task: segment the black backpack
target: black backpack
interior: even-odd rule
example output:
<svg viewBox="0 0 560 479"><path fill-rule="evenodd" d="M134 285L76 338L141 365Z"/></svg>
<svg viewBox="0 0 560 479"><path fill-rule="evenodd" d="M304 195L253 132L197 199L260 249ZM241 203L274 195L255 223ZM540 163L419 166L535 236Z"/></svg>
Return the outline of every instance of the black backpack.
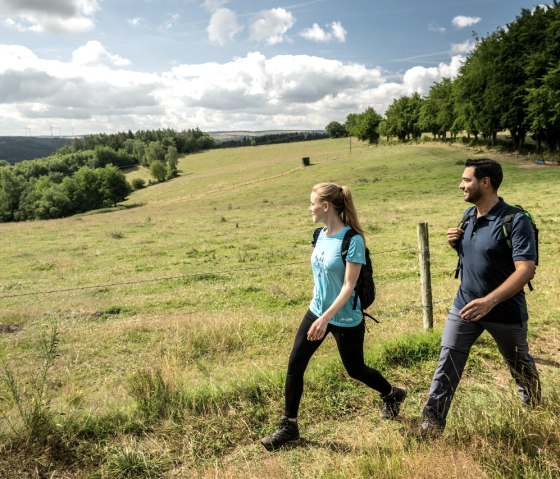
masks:
<svg viewBox="0 0 560 479"><path fill-rule="evenodd" d="M529 219L534 233L536 253L535 265L538 265L539 257L539 249L538 245L539 241L539 231L531 214L520 205L506 205L505 214L502 216L501 223L502 236L506 241L510 249L512 249L512 244L511 239L512 235L513 221L515 215L521 212ZM467 224L468 218L472 213L475 206L473 206L466 211L461 221L459 222L458 227L464 230ZM455 272L455 278L458 278L461 265L461 260L459 256L457 268ZM528 283L528 287L531 292L534 289L530 281Z"/></svg>
<svg viewBox="0 0 560 479"><path fill-rule="evenodd" d="M373 276L373 269L369 249L365 248L365 256L366 264L362 265L358 279L355 288L356 293L354 299L353 309L357 309L357 299L360 299L362 314L365 319L366 315L378 324L378 320L365 311L368 307L372 305L375 300L376 293L375 284ZM341 246L341 257L345 265L351 238L359 233L351 227L345 234ZM313 235L312 246L314 247L320 234L322 227L315 229Z"/></svg>

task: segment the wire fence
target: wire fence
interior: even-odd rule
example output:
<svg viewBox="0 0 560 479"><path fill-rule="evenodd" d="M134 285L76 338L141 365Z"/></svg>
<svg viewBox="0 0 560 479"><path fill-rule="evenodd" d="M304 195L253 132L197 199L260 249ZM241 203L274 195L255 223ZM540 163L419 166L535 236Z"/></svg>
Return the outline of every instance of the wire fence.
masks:
<svg viewBox="0 0 560 479"><path fill-rule="evenodd" d="M188 273L177 275L163 276L152 278L133 279L124 281L71 287L47 290L29 291L18 293L0 295L0 300L21 297L39 295L44 295L70 292L93 289L104 289L122 286L151 283L157 283L167 281L175 281L186 280L190 278L202 277L214 275L221 275L232 274L246 271L263 269L263 264L242 267L222 270L203 271ZM417 246L408 245L404 247L375 252L375 255L380 256L391 253L400 252L418 252ZM268 264L271 267L282 267L303 265L308 263L308 260L300 260L292 262Z"/></svg>

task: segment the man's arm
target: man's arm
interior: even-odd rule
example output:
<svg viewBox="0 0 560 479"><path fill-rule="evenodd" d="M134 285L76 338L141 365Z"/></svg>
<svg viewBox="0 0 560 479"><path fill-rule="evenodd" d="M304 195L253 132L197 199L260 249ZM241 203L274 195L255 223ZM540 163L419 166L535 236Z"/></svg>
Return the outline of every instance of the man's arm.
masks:
<svg viewBox="0 0 560 479"><path fill-rule="evenodd" d="M518 261L514 261L515 271L497 288L484 297L475 299L462 308L460 314L461 318L472 321L477 321L483 318L496 305L505 301L513 296L518 292L534 277L536 269L535 261L529 260L522 260Z"/></svg>

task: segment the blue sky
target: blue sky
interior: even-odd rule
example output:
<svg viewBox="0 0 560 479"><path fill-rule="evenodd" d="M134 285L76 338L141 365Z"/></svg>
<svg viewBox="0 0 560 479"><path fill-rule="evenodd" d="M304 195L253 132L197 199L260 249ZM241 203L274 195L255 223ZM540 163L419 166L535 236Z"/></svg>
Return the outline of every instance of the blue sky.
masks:
<svg viewBox="0 0 560 479"><path fill-rule="evenodd" d="M432 83L446 77L455 77L462 62L473 48L473 32L483 37L514 20L523 8L531 9L538 3L519 0L370 0L295 0L289 1L207 0L0 0L0 135L68 135L168 127L178 129L198 127L205 131L228 130L320 129L333 120L343 122L349 112L361 112L370 105L382 114L395 98L416 92L427 94Z"/></svg>

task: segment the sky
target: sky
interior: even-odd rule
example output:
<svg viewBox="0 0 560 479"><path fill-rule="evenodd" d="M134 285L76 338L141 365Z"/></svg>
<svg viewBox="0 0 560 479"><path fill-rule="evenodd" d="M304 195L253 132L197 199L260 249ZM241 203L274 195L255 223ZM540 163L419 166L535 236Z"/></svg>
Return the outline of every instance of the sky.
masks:
<svg viewBox="0 0 560 479"><path fill-rule="evenodd" d="M166 128L180 130L198 127L204 131L323 129L330 121L344 122L348 113L358 113L371 106L382 115L395 98L416 92L426 96L432 84L446 77L454 78L473 46L475 37L484 37L514 21L523 8L530 9L542 2L517 0L167 0L0 0L0 136L64 136Z"/></svg>

